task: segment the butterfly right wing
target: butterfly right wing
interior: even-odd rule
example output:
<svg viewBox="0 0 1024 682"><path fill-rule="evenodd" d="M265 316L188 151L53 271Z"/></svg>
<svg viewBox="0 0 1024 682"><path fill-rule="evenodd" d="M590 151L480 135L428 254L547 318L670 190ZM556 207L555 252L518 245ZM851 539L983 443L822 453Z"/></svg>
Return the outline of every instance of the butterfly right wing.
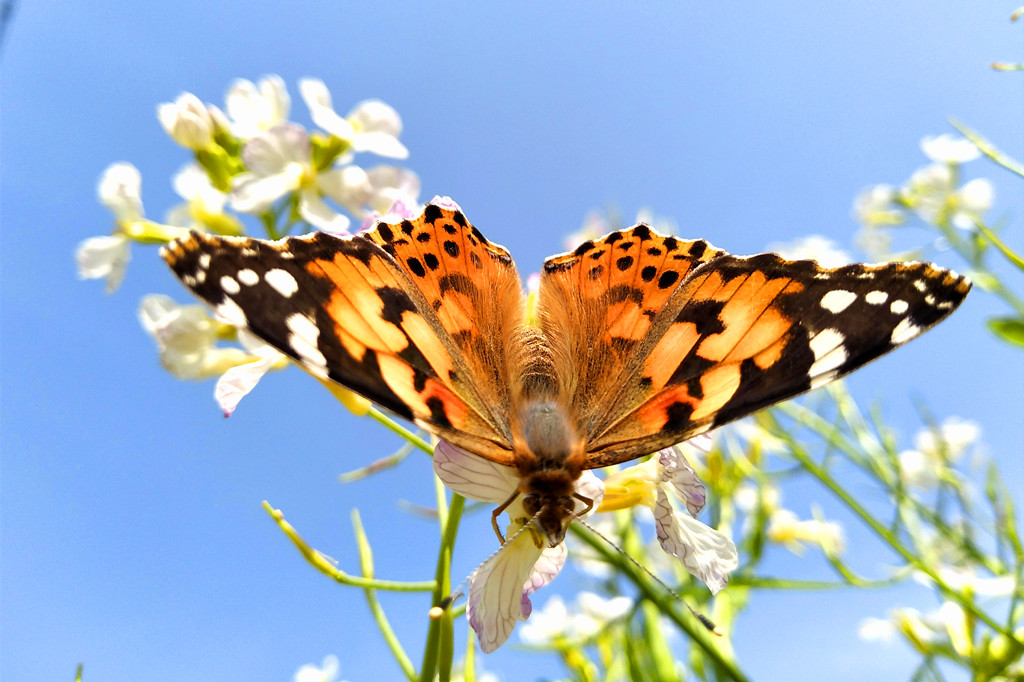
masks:
<svg viewBox="0 0 1024 682"><path fill-rule="evenodd" d="M511 439L506 416L493 407L493 382L482 393L477 368L468 366L462 347L438 315L437 300L430 300L395 257L379 244L381 231L388 235L394 227L381 223L371 236L339 237L322 232L276 241L213 236L195 232L166 246L160 253L181 281L228 322L255 334L297 362L316 377L333 380L445 440L498 463L512 464ZM468 308L481 302L483 296L471 301L461 298L447 306L449 315L473 316ZM487 264L503 268L503 276L519 280L509 257L507 263ZM454 260L441 249L442 264Z"/></svg>

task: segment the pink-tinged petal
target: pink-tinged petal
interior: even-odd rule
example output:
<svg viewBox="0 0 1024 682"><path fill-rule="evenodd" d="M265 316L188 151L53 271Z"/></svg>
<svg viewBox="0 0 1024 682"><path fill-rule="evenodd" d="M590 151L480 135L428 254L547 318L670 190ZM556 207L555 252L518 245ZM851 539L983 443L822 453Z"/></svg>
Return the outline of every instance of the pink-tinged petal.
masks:
<svg viewBox="0 0 1024 682"><path fill-rule="evenodd" d="M679 446L675 446L658 452L659 460L664 469L663 480L670 483L679 500L683 502L691 514L696 516L706 503L706 489L684 456L682 450Z"/></svg>
<svg viewBox="0 0 1024 682"><path fill-rule="evenodd" d="M256 385L266 372L272 368L275 362L274 358L264 358L259 360L230 368L218 380L215 387L215 399L223 411L225 417L230 417L240 402Z"/></svg>
<svg viewBox="0 0 1024 682"><path fill-rule="evenodd" d="M433 458L434 471L446 487L467 498L493 504L503 504L517 488L520 479L516 469L497 464L467 451L442 439L435 448Z"/></svg>
<svg viewBox="0 0 1024 682"><path fill-rule="evenodd" d="M430 205L434 205L447 210L462 211L461 207L451 197L436 195L429 203Z"/></svg>
<svg viewBox="0 0 1024 682"><path fill-rule="evenodd" d="M529 578L523 586L523 594L524 598L550 583L560 572L564 566L568 555L568 549L564 542L554 547L546 547L542 550L541 555L534 565L533 570Z"/></svg>
<svg viewBox="0 0 1024 682"><path fill-rule="evenodd" d="M659 490L654 510L657 536L664 551L678 558L687 570L706 584L713 594L719 591L728 583L728 573L738 565L738 555L734 543L723 534L709 527L685 513L677 512L672 506L667 496Z"/></svg>
<svg viewBox="0 0 1024 682"><path fill-rule="evenodd" d="M502 549L474 571L471 576L467 604L467 617L471 626L477 634L481 650L486 653L494 651L508 639L518 621L523 620L528 616L531 608L528 600L524 601L524 587L542 551L534 544L532 533L528 529L505 544Z"/></svg>

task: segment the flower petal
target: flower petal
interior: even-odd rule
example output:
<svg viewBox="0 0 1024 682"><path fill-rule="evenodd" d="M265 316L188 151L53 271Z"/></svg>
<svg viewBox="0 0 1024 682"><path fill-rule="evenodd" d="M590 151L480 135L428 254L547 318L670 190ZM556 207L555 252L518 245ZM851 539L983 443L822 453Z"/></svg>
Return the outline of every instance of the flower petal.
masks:
<svg viewBox="0 0 1024 682"><path fill-rule="evenodd" d="M299 186L299 174L293 173L283 173L275 175L261 176L251 173L243 173L233 178L230 202L233 209L247 213L259 214L269 209L273 202Z"/></svg>
<svg viewBox="0 0 1024 682"><path fill-rule="evenodd" d="M97 194L100 202L114 213L118 222L127 222L135 220L141 220L144 216L141 198L141 174L131 163L121 162L107 166L100 179L97 188Z"/></svg>
<svg viewBox="0 0 1024 682"><path fill-rule="evenodd" d="M493 504L503 504L518 487L519 476L515 469L497 464L467 451L442 439L434 449L433 464L436 475L440 478L446 487L467 498Z"/></svg>
<svg viewBox="0 0 1024 682"><path fill-rule="evenodd" d="M296 124L288 123L275 126L248 141L242 151L242 158L247 169L259 175L268 175L280 173L291 164L309 164L311 157L311 144L309 136L305 129Z"/></svg>
<svg viewBox="0 0 1024 682"><path fill-rule="evenodd" d="M654 510L658 540L664 550L669 554L678 558L689 572L704 582L713 593L717 593L727 584L729 572L738 566L738 555L734 543L726 536L684 513L676 512L665 494L659 490Z"/></svg>
<svg viewBox="0 0 1024 682"><path fill-rule="evenodd" d="M350 225L350 218L335 211L326 204L316 190L304 190L299 193L298 210L301 217L314 227L337 234L346 234Z"/></svg>
<svg viewBox="0 0 1024 682"><path fill-rule="evenodd" d="M299 85L300 93L309 109L310 116L314 123L323 130L343 140L352 140L356 134L352 124L334 111L330 93L323 81L311 78L300 79Z"/></svg>
<svg viewBox="0 0 1024 682"><path fill-rule="evenodd" d="M123 279L130 256L129 240L122 235L90 237L80 243L76 252L76 260L80 279L106 279L106 293L113 293L119 286Z"/></svg>
<svg viewBox="0 0 1024 682"><path fill-rule="evenodd" d="M517 622L526 618L530 611L529 600L524 594L524 587L542 551L534 544L532 533L528 529L508 542L471 574L467 606L467 617L472 628L476 631L481 649L485 654L494 651L508 639Z"/></svg>
<svg viewBox="0 0 1024 682"><path fill-rule="evenodd" d="M223 411L225 417L230 417L240 402L256 385L266 372L274 366L275 362L274 358L261 358L255 361L232 367L222 374L216 384L214 393L216 401Z"/></svg>
<svg viewBox="0 0 1024 682"><path fill-rule="evenodd" d="M696 516L706 503L706 489L678 446L675 446L659 452L660 463L664 466L664 476L666 481L670 483L679 500L683 502L691 514Z"/></svg>

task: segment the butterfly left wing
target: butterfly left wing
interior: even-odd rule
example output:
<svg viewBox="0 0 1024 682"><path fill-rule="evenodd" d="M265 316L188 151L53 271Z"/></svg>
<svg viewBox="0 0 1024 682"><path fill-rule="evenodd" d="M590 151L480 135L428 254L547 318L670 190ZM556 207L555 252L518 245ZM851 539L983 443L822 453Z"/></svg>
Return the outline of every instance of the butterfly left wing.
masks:
<svg viewBox="0 0 1024 682"><path fill-rule="evenodd" d="M964 299L971 285L968 279L926 263L854 264L832 270L810 261L787 261L773 254L737 258L702 241L684 241L658 234L643 224L582 245L576 252L550 258L545 264L539 299L547 337L568 368L561 385L573 387L567 397L586 439L588 469L626 461L678 442L834 380L906 342L944 318Z"/></svg>
<svg viewBox="0 0 1024 682"><path fill-rule="evenodd" d="M232 324L247 329L285 353L317 377L333 380L446 440L498 463L511 464L511 439L506 410L508 382L494 380L505 366L499 333L520 320L519 279L505 249L488 243L457 212L430 204L419 218L394 225L379 223L371 233L342 238L321 232L274 242L194 233L163 248L162 255L182 282ZM480 338L479 321L487 320L500 339Z"/></svg>

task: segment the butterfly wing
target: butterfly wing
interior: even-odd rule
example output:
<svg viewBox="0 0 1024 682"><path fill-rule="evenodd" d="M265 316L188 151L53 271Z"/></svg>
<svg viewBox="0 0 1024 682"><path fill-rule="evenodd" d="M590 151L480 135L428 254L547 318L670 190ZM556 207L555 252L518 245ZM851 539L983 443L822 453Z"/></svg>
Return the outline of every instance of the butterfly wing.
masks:
<svg viewBox="0 0 1024 682"><path fill-rule="evenodd" d="M571 361L562 385L571 387L569 400L587 441L588 469L626 461L678 442L834 380L906 342L944 318L962 301L971 287L968 279L927 263L855 264L828 270L811 261L788 261L772 253L739 258L699 241L684 241L660 235L642 225L582 245L574 253L553 257L545 263L539 298L546 333L558 355Z"/></svg>
<svg viewBox="0 0 1024 682"><path fill-rule="evenodd" d="M432 433L477 454L506 465L512 462L508 412L508 379L502 339L522 320L523 308L519 279L510 255L503 248L489 243L465 220L460 211L430 204L418 218L395 224L380 223L370 232L344 238L320 232L273 242L194 233L163 248L162 255L182 282L230 323L253 332L318 377L334 380Z"/></svg>

